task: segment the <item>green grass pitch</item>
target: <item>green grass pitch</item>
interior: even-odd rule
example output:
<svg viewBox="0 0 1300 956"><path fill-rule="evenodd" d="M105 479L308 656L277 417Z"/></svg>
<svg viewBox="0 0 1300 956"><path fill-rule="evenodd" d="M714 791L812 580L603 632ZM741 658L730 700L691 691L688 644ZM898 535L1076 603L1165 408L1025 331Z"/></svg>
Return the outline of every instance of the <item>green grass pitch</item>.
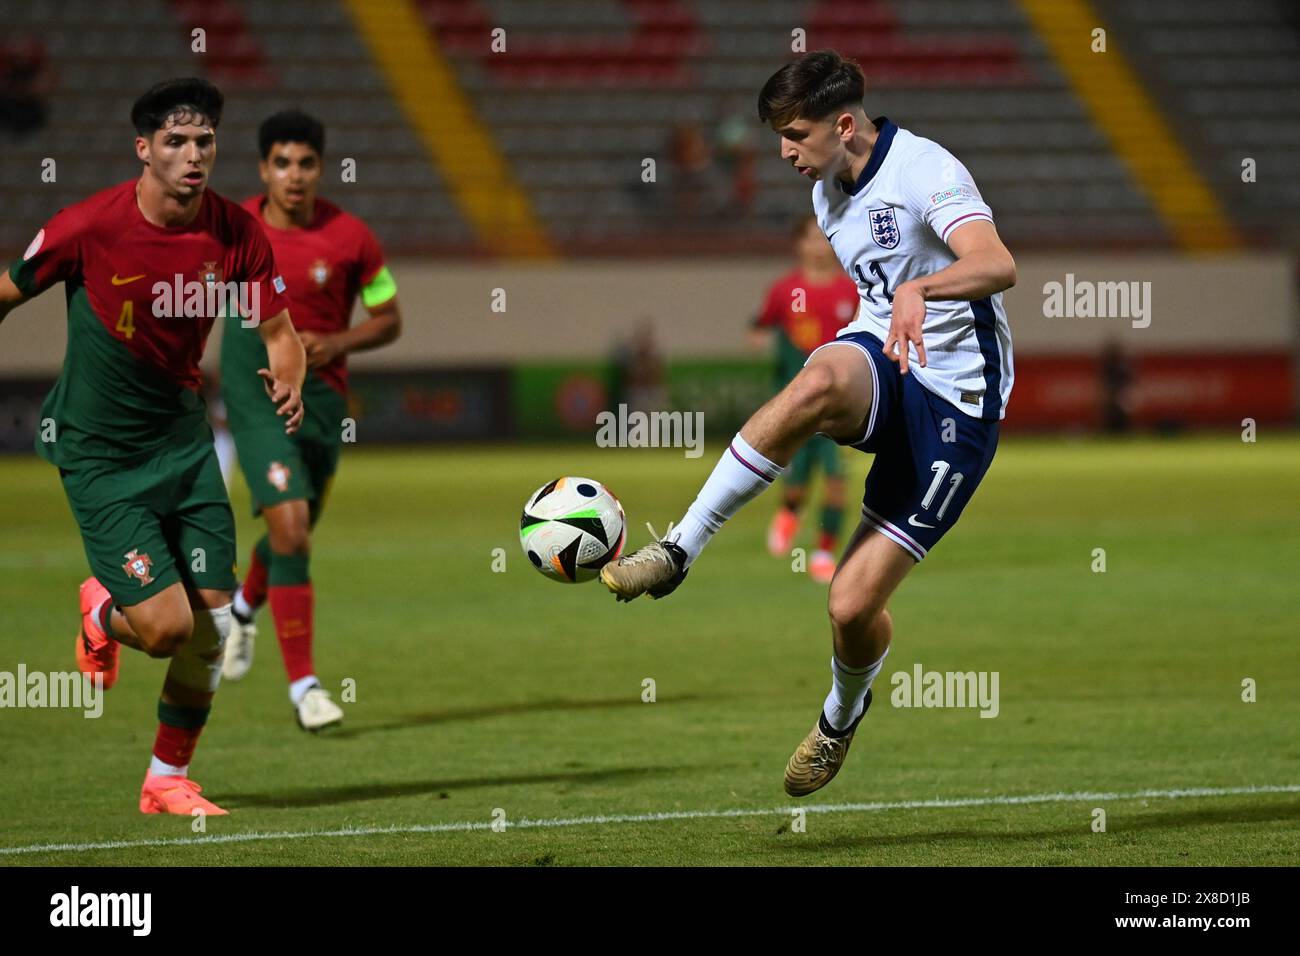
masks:
<svg viewBox="0 0 1300 956"><path fill-rule="evenodd" d="M959 526L907 580L893 602L895 645L842 775L803 804L785 797L780 784L786 758L811 725L827 689L829 648L824 589L764 552L763 535L777 496L761 497L725 529L671 599L620 605L597 583L566 587L541 578L516 543L519 511L530 491L559 474L589 475L608 483L627 507L632 547L682 512L717 457L717 444L693 461L678 451L521 447L348 451L315 541L318 669L337 697L343 679L356 681L344 728L315 738L296 728L267 611L251 676L220 691L192 771L210 797L233 812L195 834L191 820L140 815L134 806L152 742L163 664L129 651L99 720L71 710L0 709L0 864L327 864L866 864L1293 865L1300 860L1300 507L1300 439L1267 434L1251 445L1230 436L1116 442L1008 439ZM77 586L86 572L79 540L54 469L31 458L0 460L0 670L72 670ZM992 720L970 710L892 708L890 675L920 662L929 671L998 671L1001 712ZM258 533L240 480L234 498L243 555ZM851 479L858 488L870 459L850 454ZM1256 681L1256 702L1242 701L1243 679ZM1106 572L1092 571L1095 548L1105 549ZM1093 832L1094 809L1106 811L1106 832ZM518 826L490 829L497 809ZM655 680L656 701L642 701L644 679ZM505 572L493 571L494 548L505 554Z"/></svg>

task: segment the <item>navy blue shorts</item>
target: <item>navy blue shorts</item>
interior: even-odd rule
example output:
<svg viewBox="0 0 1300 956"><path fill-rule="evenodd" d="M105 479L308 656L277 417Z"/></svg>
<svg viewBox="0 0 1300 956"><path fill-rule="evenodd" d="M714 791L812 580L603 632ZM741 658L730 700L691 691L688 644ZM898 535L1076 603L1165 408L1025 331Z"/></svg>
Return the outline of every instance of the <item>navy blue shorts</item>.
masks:
<svg viewBox="0 0 1300 956"><path fill-rule="evenodd" d="M820 348L848 345L856 347L866 355L873 371L874 399L863 436L837 442L876 456L865 482L862 519L920 561L957 520L985 474L995 454L999 432L999 421L973 418L920 384L914 375L902 375L897 364L885 355L882 341L870 332L860 331L838 337Z"/></svg>

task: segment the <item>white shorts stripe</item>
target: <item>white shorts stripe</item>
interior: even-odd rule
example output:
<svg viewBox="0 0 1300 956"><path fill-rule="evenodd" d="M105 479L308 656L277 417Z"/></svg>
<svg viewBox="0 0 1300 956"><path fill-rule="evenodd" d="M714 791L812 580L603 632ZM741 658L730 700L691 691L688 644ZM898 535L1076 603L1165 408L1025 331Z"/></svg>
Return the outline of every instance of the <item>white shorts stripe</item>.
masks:
<svg viewBox="0 0 1300 956"><path fill-rule="evenodd" d="M927 555L927 550L894 524L884 519L871 509L864 505L862 509L862 517L864 521L901 546L920 562Z"/></svg>

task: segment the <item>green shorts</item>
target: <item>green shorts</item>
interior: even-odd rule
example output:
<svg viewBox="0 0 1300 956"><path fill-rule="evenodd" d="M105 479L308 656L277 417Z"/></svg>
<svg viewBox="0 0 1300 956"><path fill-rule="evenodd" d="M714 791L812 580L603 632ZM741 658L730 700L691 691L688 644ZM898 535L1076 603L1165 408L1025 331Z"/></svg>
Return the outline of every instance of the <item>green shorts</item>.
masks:
<svg viewBox="0 0 1300 956"><path fill-rule="evenodd" d="M809 483L813 469L820 466L825 477L837 477L843 474L839 447L833 440L821 435L817 435L810 439L796 454L792 460L784 477L788 484L803 486Z"/></svg>
<svg viewBox="0 0 1300 956"><path fill-rule="evenodd" d="M94 576L107 588L116 604L124 607L140 603L180 580L189 587L231 591L235 588L235 524L215 450L210 438L164 449L142 463L131 467L94 465L84 468L60 469L63 486L82 535L85 552Z"/></svg>
<svg viewBox="0 0 1300 956"><path fill-rule="evenodd" d="M234 432L234 438L240 464L251 493L254 516L259 515L263 509L288 501L303 499L312 504L313 516L323 504L330 482L337 468L340 452L340 443L315 441L285 434L282 428Z"/></svg>
<svg viewBox="0 0 1300 956"><path fill-rule="evenodd" d="M343 421L347 414L347 399L310 373L303 389L305 411L304 420L298 432L290 436L284 432L284 418L275 416L274 407L262 391L233 396L227 391L227 413L241 468L251 493L254 516L259 515L263 509L291 500L305 500L310 503L313 521L322 506L331 480L338 466L342 442Z"/></svg>

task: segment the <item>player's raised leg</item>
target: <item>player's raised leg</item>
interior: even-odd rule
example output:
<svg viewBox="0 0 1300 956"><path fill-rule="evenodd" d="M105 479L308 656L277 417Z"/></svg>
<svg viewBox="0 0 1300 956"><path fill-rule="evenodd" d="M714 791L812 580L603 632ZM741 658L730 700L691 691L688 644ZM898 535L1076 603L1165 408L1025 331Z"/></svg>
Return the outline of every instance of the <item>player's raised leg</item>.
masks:
<svg viewBox="0 0 1300 956"><path fill-rule="evenodd" d="M151 763L142 786L139 804L141 812L189 815L197 809L209 814L222 814L226 811L199 796L199 786L189 778L189 765L210 712L213 696L220 682L224 642L229 636L235 560L235 526L215 450L208 444L198 463L185 476L183 496L176 500L166 525L167 553L186 559L179 567L183 585L170 588L167 622L171 637L168 669L158 707L158 726ZM128 607L125 614L132 629L142 637L159 623L145 618L140 607Z"/></svg>
<svg viewBox="0 0 1300 956"><path fill-rule="evenodd" d="M196 808L213 815L224 815L226 811L197 795L200 787L188 778L188 767L200 733L206 722L219 677L222 639L229 629L229 592L216 590L188 591L178 580L138 603L118 607L97 579L91 578L81 586L83 609L89 598L100 597L88 614L94 626L83 621L83 636L94 630L101 642L115 649L124 644L154 657L170 661L158 707L158 722L151 762L141 789L140 808L142 812L190 815ZM79 647L78 658L84 672L86 667Z"/></svg>
<svg viewBox="0 0 1300 956"><path fill-rule="evenodd" d="M864 522L854 534L831 584L828 608L833 638L832 686L816 723L789 760L785 774L785 789L790 796L804 796L821 788L833 778L842 766L854 734L871 703L871 685L881 669L892 639L892 620L885 606L891 594L917 561L911 554Z"/></svg>
<svg viewBox="0 0 1300 956"><path fill-rule="evenodd" d="M830 345L822 347L794 379L750 418L720 459L698 495L672 533L604 567L600 578L619 600L631 600L645 592L658 599L676 588L710 539L728 519L780 477L798 449L815 433L852 440L862 437L874 397L871 367L860 348Z"/></svg>
<svg viewBox="0 0 1300 956"><path fill-rule="evenodd" d="M141 604L125 608L125 618L142 641L148 643L147 634L160 636L159 642L152 645L157 655L171 658L158 705L158 725L151 762L142 785L139 804L140 812L191 815L197 810L209 815L226 815L226 810L200 796L201 787L187 776L197 742L210 714L212 700L219 683L223 643L229 631L231 591L208 589L187 590L178 583L156 596L148 608Z"/></svg>
<svg viewBox="0 0 1300 956"><path fill-rule="evenodd" d="M120 647L124 645L157 658L169 657L190 634L191 622L188 612L179 610L171 593L178 584L130 607L141 630L136 630L122 607L116 605L110 593L95 576L83 580L80 589L81 630L78 636L76 654L79 670L87 676L102 675L104 689L112 688L118 677Z"/></svg>

